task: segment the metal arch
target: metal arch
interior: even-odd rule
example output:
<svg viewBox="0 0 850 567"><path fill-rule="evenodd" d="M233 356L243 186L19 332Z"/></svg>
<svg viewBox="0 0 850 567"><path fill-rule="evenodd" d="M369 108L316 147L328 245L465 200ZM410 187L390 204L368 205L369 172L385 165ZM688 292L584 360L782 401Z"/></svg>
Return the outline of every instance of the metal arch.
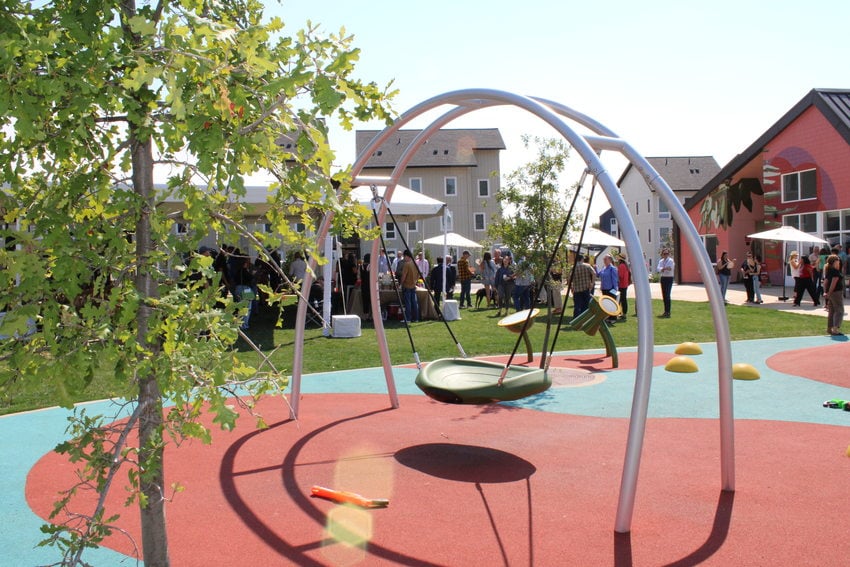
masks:
<svg viewBox="0 0 850 567"><path fill-rule="evenodd" d="M636 229L614 180L594 152L603 149L615 149L624 153L647 177L648 182L658 189L680 227L684 227L688 244L695 250L705 278L711 271L704 266L708 261L706 252L699 244L699 237L683 208L667 186L645 159L598 122L565 106L543 99L535 99L492 89L468 89L438 95L415 106L402 115L394 124L375 137L358 157L352 169L352 177L357 177L374 150L411 120L435 108L452 104L458 107L440 117L427 128L429 134L459 116L480 108L498 105L511 105L528 111L549 124L579 152L588 169L597 179L620 223L629 256L639 258L643 257ZM651 317L641 317L638 322L638 359L635 390L615 528L617 532L630 532L640 459L645 431L651 380L654 345L654 331ZM726 380L725 373L731 378L731 360L728 327L717 306L720 294L717 282L706 281L717 331L720 372L721 407L728 405L727 419L731 419L731 380ZM733 442L733 421L725 425L721 420L723 454L726 458L723 467L724 490L733 490L734 483ZM637 310L651 314L651 297L646 266L641 262L633 266ZM307 308L300 306L296 326L295 356L293 363L293 398L300 392L301 367L303 362L303 315ZM400 162L394 170L391 183L384 195L389 195L424 135L424 131L406 148L404 168ZM562 121L561 116L567 117L608 138L580 135ZM384 370L393 407L399 407L387 351ZM326 237L333 215L332 211L322 220L317 237L318 243ZM382 324L376 324L380 348L386 348L386 338ZM298 399L292 399L292 413L297 416ZM376 251L372 261L377 262Z"/></svg>

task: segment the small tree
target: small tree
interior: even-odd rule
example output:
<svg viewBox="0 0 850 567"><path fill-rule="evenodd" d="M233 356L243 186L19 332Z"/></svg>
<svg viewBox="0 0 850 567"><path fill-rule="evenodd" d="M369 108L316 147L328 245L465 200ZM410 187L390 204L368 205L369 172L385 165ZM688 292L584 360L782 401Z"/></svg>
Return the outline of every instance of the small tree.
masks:
<svg viewBox="0 0 850 567"><path fill-rule="evenodd" d="M142 549L146 565L169 565L163 506L169 491L163 472L163 447L171 438L211 438L198 419L206 403L220 427L233 428L238 415L228 400L238 384L250 393L243 401L250 409L252 395L280 391L285 377L278 368L251 368L233 356L241 313L230 299L221 299L211 259L194 253L201 238L214 229L226 241L241 234L262 249L287 243L307 249L311 244L289 227L294 217L308 225L327 211L336 211L336 231L349 234L362 221L346 204L348 174L330 172L334 157L326 141L325 118L336 120L350 128L353 119L389 118L386 91L352 77L359 54L344 31L324 38L312 27L286 37L280 19L265 20L258 0L56 0L52 1L4 0L0 9L0 166L4 186L0 200L7 246L0 250L0 306L6 313L0 335L21 334L33 320L39 329L27 340L8 340L0 343L4 382L46 380L69 399L100 371L114 377L114 393L129 400L129 420L115 430L105 417L78 414L70 429L73 439L57 448L82 464L80 480L57 505L48 540L64 549L63 564L80 564L82 551L108 535L116 518L104 518L103 499L121 465L131 465L129 477L142 518ZM277 178L266 218L279 238L247 231L238 202L245 192L242 175L267 170ZM94 487L102 497L91 514L70 513L66 507L80 486ZM174 216L158 205L167 194L182 201L180 214L190 233L175 237ZM164 267L178 263L187 256L190 270L204 276L178 285ZM154 167L167 172L165 190L154 187ZM163 410L166 397L174 406Z"/></svg>
<svg viewBox="0 0 850 567"><path fill-rule="evenodd" d="M569 157L569 146L562 139L531 138L523 135L523 144L528 149L533 142L537 152L534 160L527 163L508 174L504 186L497 195L504 214L490 225L489 234L495 240L503 243L511 249L515 259L520 262L520 269L531 270L535 280L539 281L556 244L568 211L569 203L577 187L572 187L566 190L561 188L560 177L566 167ZM570 219L571 226L578 226L581 216L574 213L574 218ZM559 260L563 262L567 259L562 255Z"/></svg>

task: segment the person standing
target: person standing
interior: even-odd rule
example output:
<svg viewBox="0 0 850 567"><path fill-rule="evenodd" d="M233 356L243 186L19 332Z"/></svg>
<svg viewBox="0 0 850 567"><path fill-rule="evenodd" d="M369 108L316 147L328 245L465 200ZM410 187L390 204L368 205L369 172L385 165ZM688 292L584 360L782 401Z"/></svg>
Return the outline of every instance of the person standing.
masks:
<svg viewBox="0 0 850 567"><path fill-rule="evenodd" d="M495 303L495 285L496 265L491 257L490 252L485 252L482 259L479 264L479 269L481 276L487 302L487 308L491 308L491 303Z"/></svg>
<svg viewBox="0 0 850 567"><path fill-rule="evenodd" d="M468 308L472 308L471 295L471 286L473 274L470 268L469 263L470 252L468 250L464 250L461 257L457 263L457 277L460 282L461 288L459 303L460 308L464 308L464 301L466 301L466 305Z"/></svg>
<svg viewBox="0 0 850 567"><path fill-rule="evenodd" d="M790 273L794 281L794 294L793 305L800 306L799 300L802 295L802 286L801 275L802 265L798 251L795 250L790 253L788 262Z"/></svg>
<svg viewBox="0 0 850 567"><path fill-rule="evenodd" d="M498 287L498 305L499 309L497 316L502 316L502 307L505 311L505 315L509 315L510 304L515 285L515 276L512 266L512 258L508 255L502 256L502 265L497 271L496 280Z"/></svg>
<svg viewBox="0 0 850 567"><path fill-rule="evenodd" d="M596 274L593 268L586 262L586 258L578 253L572 278L573 298L573 318L575 318L588 309L592 296L593 291L595 286Z"/></svg>
<svg viewBox="0 0 850 567"><path fill-rule="evenodd" d="M400 270L401 276L400 280L402 291L402 295L406 317L409 322L420 322L420 313L416 291L419 278L419 272L409 249L403 251L402 259L396 267Z"/></svg>
<svg viewBox="0 0 850 567"><path fill-rule="evenodd" d="M745 287L747 296L746 303L755 303L754 294L753 275L757 272L757 267L753 257L752 252L747 252L745 260L740 269Z"/></svg>
<svg viewBox="0 0 850 567"><path fill-rule="evenodd" d="M617 269L613 264L613 256L607 253L603 258L603 266L598 272L598 276L600 280L600 287L603 294L616 299L619 287L619 273ZM614 316L606 318L610 324L617 320Z"/></svg>
<svg viewBox="0 0 850 567"><path fill-rule="evenodd" d="M452 256L448 254L445 258L446 271L445 275L445 279L446 299L453 299L455 285L457 278L457 272L456 267L452 263Z"/></svg>
<svg viewBox="0 0 850 567"><path fill-rule="evenodd" d="M619 320L624 321L627 319L628 309L628 305L627 294L628 288L631 284L631 273L627 263L627 259L622 253L618 257L619 262L617 267L618 273L618 280L619 300L621 311L619 318Z"/></svg>
<svg viewBox="0 0 850 567"><path fill-rule="evenodd" d="M726 293L731 275L731 271L734 267L735 263L734 259L730 260L728 257L728 252L724 250L721 255L715 266L715 269L718 276L718 280L721 290L721 294L725 305L729 303L726 300Z"/></svg>
<svg viewBox="0 0 850 567"><path fill-rule="evenodd" d="M378 271L379 277L382 275L390 272L390 264L385 251L382 247L379 253L378 264Z"/></svg>
<svg viewBox="0 0 850 567"><path fill-rule="evenodd" d="M763 304L763 300L762 295L760 290L761 286L760 276L761 272L762 265L761 256L754 256L756 268L753 277L753 285L755 304Z"/></svg>
<svg viewBox="0 0 850 567"><path fill-rule="evenodd" d="M844 313L844 277L840 257L835 254L828 256L825 262L824 277L824 286L825 296L828 308L828 334L835 336L842 335L841 329Z"/></svg>
<svg viewBox="0 0 850 567"><path fill-rule="evenodd" d="M426 277L429 277L430 271L430 265L428 261L424 256L424 252L418 252L415 263L424 282Z"/></svg>
<svg viewBox="0 0 850 567"><path fill-rule="evenodd" d="M433 269L430 271L429 284L434 300L435 304L439 309L443 292L443 257L438 257L436 261L437 262Z"/></svg>
<svg viewBox="0 0 850 567"><path fill-rule="evenodd" d="M674 279L674 274L675 262L670 256L669 250L665 248L661 252L661 258L658 263L657 270L660 275L661 292L664 305L664 311L660 318L670 318L671 314L671 299L672 287Z"/></svg>
<svg viewBox="0 0 850 567"><path fill-rule="evenodd" d="M365 321L371 320L371 303L372 291L376 284L371 279L371 253L366 253L363 258L363 262L359 264L359 277L361 293L361 299L364 316Z"/></svg>
<svg viewBox="0 0 850 567"><path fill-rule="evenodd" d="M818 306L820 305L813 279L813 268L809 257L803 256L800 268L799 287L795 295L794 302L794 306L800 306L802 300L803 292L807 290L813 301L813 306Z"/></svg>

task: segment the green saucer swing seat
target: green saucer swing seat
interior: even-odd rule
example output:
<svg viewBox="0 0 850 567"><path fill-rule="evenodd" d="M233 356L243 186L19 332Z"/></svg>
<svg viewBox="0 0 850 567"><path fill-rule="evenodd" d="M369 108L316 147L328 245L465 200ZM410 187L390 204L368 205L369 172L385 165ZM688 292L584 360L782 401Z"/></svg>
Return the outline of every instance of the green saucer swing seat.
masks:
<svg viewBox="0 0 850 567"><path fill-rule="evenodd" d="M457 404L485 404L515 400L543 392L551 386L551 382L545 370L520 366L510 366L503 382L499 385L498 380L505 368L503 364L472 359L447 358L433 361L422 368L416 378L415 383L426 395L439 402Z"/></svg>

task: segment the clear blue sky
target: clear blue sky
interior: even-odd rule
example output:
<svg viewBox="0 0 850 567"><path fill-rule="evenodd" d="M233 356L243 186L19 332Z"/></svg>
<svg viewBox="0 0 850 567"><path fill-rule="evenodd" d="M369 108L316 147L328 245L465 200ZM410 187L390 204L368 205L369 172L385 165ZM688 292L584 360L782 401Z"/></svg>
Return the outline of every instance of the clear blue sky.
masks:
<svg viewBox="0 0 850 567"><path fill-rule="evenodd" d="M356 75L383 85L392 79L400 92L394 105L399 113L436 94L466 88L491 88L554 99L604 123L646 156L713 155L722 166L751 143L812 88L850 88L850 42L846 41L850 3L843 0L790 1L719 0L711 2L665 1L553 2L549 1L457 0L351 2L347 0L267 0L267 14L281 15L291 34L309 19L332 32L344 26L362 52ZM523 133L550 136L555 133L530 115L507 109L474 113L449 127L499 127L508 147L501 162L504 174L528 159L521 151L520 137ZM354 134L335 129L330 140L340 163L351 163L354 159ZM615 179L623 172L621 163L610 166ZM605 202L594 204L595 214L608 207ZM359 124L358 128L380 128L381 124Z"/></svg>

